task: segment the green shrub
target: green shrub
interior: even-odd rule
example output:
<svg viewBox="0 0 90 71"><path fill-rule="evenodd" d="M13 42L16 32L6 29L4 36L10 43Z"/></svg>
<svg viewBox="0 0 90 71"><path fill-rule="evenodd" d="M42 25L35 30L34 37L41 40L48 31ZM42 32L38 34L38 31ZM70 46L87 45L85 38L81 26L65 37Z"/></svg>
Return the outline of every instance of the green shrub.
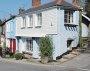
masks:
<svg viewBox="0 0 90 71"><path fill-rule="evenodd" d="M41 38L40 39L40 46L41 58L47 57L50 58L52 57L53 50L53 46L52 39L49 37L43 37Z"/></svg>
<svg viewBox="0 0 90 71"><path fill-rule="evenodd" d="M6 48L6 42L3 42L3 48Z"/></svg>
<svg viewBox="0 0 90 71"><path fill-rule="evenodd" d="M20 60L24 58L24 55L21 53L16 53L15 56L16 60Z"/></svg>
<svg viewBox="0 0 90 71"><path fill-rule="evenodd" d="M10 54L9 52L10 58L14 58L14 56L15 54L11 52Z"/></svg>

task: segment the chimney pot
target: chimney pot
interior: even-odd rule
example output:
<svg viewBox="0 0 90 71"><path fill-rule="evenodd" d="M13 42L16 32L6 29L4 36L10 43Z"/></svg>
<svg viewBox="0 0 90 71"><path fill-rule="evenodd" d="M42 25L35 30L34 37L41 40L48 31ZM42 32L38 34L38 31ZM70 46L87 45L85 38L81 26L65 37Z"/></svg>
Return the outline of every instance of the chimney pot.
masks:
<svg viewBox="0 0 90 71"><path fill-rule="evenodd" d="M41 0L32 0L32 7L35 8L40 6L41 4Z"/></svg>

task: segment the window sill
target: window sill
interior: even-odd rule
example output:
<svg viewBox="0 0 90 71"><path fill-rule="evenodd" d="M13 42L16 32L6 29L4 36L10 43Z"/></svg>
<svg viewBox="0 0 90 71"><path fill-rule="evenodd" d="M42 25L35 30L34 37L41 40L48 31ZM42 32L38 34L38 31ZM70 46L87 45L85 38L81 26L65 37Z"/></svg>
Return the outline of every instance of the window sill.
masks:
<svg viewBox="0 0 90 71"><path fill-rule="evenodd" d="M25 29L25 27L20 28L23 29Z"/></svg>
<svg viewBox="0 0 90 71"><path fill-rule="evenodd" d="M78 26L78 25L71 23L65 23L64 26L74 27Z"/></svg>
<svg viewBox="0 0 90 71"><path fill-rule="evenodd" d="M30 27L26 27L29 28L33 28L33 26L28 26Z"/></svg>
<svg viewBox="0 0 90 71"><path fill-rule="evenodd" d="M37 25L39 26L35 26L35 28L41 28L41 25Z"/></svg>

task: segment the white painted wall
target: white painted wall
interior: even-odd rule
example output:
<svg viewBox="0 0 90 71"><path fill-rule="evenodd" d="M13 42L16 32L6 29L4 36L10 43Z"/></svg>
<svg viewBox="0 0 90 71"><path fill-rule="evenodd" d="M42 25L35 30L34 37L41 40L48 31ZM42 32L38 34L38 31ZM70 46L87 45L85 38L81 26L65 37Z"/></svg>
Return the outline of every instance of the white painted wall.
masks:
<svg viewBox="0 0 90 71"><path fill-rule="evenodd" d="M64 53L68 50L67 45L67 41L69 38L74 40L71 45L72 47L76 47L78 43L79 39L79 29L78 31L79 27L79 12L77 11L75 11L73 15L74 16L73 20L75 21L71 24L73 24L77 25L77 28L75 28L76 30L74 31L73 29L73 31L68 29L68 30L65 28L64 23L65 25L64 20L64 10L62 10L54 8L55 9L50 9L42 12L42 27L40 28L38 27L37 29L35 25L37 22L35 12L33 15L33 19L34 23L33 24L33 28L27 28L29 27L23 28L21 30L21 26L20 24L22 23L22 19L21 17L17 17L16 20L16 36L20 36L27 37L25 36L30 37L41 37L45 35L52 35L52 37L54 45L53 59L56 60L56 57L59 56ZM33 57L39 57L38 52L39 54L38 46L36 42L36 41L33 40L33 50L34 48L33 53ZM22 40L20 40L20 46L19 44L20 48L20 51L26 50L23 48L25 47L23 43L22 44ZM70 29L72 29L71 27Z"/></svg>
<svg viewBox="0 0 90 71"><path fill-rule="evenodd" d="M19 52L21 53L26 50L26 43L24 38L20 38L22 39L19 39Z"/></svg>
<svg viewBox="0 0 90 71"><path fill-rule="evenodd" d="M35 25L37 21L36 20L35 12L33 15L33 28L26 28L28 27L24 28L21 28L21 27L22 22L23 24L22 19L21 17L17 17L16 20L16 36L23 36L36 37L41 37L47 34L57 34L57 23L56 25L57 21L57 17L56 19L57 13L57 9L56 8L54 9L47 10L42 12L42 25L40 29L38 26L38 29ZM52 25L52 26L51 27L51 25Z"/></svg>
<svg viewBox="0 0 90 71"><path fill-rule="evenodd" d="M40 58L40 55L39 46L36 40L33 40L33 57L36 58Z"/></svg>
<svg viewBox="0 0 90 71"><path fill-rule="evenodd" d="M71 24L73 24L77 25L77 29L76 27L77 30L73 31L68 29L67 31L64 25L65 24L64 21L64 10L60 10L60 8L57 13L58 13L57 17L58 23L58 35L53 35L53 39L54 47L53 59L56 60L56 57L61 55L66 52L67 52L68 48L67 47L67 41L69 38L74 40L71 45L71 47L76 47L78 44L79 38L78 34L79 36L79 12L78 11L74 12L73 16L74 16L73 20L75 21ZM70 29L71 29L71 28L70 27Z"/></svg>
<svg viewBox="0 0 90 71"><path fill-rule="evenodd" d="M83 23L82 24L82 37L88 37L88 31L89 31L87 26Z"/></svg>

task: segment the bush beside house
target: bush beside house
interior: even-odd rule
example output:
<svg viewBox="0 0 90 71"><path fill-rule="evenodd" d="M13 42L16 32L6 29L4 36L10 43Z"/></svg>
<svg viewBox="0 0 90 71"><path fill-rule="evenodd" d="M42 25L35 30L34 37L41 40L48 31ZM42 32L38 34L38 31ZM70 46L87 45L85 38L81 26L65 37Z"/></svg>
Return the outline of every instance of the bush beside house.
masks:
<svg viewBox="0 0 90 71"><path fill-rule="evenodd" d="M24 54L20 53L16 53L15 56L16 60L21 60L25 57Z"/></svg>
<svg viewBox="0 0 90 71"><path fill-rule="evenodd" d="M40 39L40 47L41 57L41 61L42 63L46 63L49 62L52 58L53 49L53 45L52 41L50 37L43 37L41 38Z"/></svg>

